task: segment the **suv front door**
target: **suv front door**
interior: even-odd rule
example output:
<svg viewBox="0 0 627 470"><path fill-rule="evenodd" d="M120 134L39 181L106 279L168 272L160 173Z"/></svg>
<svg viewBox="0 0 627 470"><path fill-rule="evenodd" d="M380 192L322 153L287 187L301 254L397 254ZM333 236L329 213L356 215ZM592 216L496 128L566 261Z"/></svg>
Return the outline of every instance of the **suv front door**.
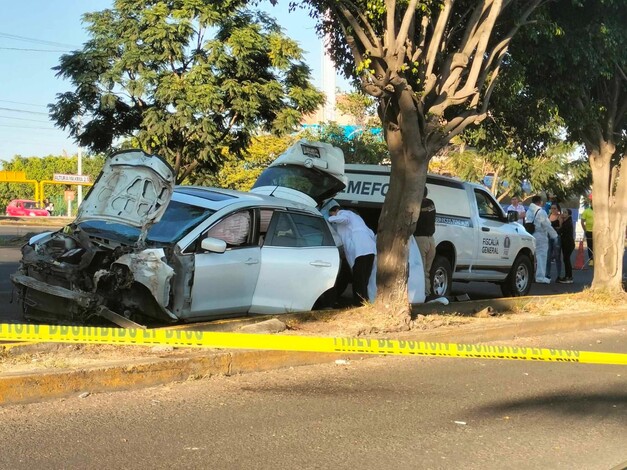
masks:
<svg viewBox="0 0 627 470"><path fill-rule="evenodd" d="M254 241L253 219L254 211L244 210L227 215L208 229L196 244L195 264L190 317L195 318L212 316L216 314L245 313L249 310L260 269L260 248ZM227 244L227 250L223 253L204 252L200 247L200 240L206 237L222 238Z"/></svg>

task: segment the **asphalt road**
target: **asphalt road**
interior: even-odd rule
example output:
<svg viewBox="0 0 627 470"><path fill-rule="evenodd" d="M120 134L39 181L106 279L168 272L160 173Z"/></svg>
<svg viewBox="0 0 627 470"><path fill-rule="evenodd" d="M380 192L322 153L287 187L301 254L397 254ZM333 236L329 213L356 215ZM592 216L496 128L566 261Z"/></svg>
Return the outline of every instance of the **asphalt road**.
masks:
<svg viewBox="0 0 627 470"><path fill-rule="evenodd" d="M345 365L328 364L229 377L215 377L130 392L104 393L38 404L0 407L0 467L15 469L49 468L210 469L357 469L361 468L430 469L608 469L627 461L627 370L622 366L434 358L382 357L353 361ZM627 353L627 325L610 329L520 340L515 344Z"/></svg>

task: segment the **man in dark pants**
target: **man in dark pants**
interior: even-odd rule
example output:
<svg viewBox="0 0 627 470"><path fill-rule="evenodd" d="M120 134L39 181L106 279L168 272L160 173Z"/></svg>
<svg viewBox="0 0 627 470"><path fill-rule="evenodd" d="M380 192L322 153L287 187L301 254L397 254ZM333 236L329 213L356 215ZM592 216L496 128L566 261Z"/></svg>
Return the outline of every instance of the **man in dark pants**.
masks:
<svg viewBox="0 0 627 470"><path fill-rule="evenodd" d="M429 192L425 186L419 218L414 232L414 236L421 254L423 263L425 283L425 293L427 301L431 299L431 288L430 271L435 256L436 248L434 238L436 213L436 209L433 201L427 197Z"/></svg>
<svg viewBox="0 0 627 470"><path fill-rule="evenodd" d="M329 211L329 222L332 223L342 241L347 261L352 269L353 302L358 306L369 300L368 291L368 285L373 266L376 250L376 243L374 234L359 215L349 210L341 210L339 206L334 206Z"/></svg>

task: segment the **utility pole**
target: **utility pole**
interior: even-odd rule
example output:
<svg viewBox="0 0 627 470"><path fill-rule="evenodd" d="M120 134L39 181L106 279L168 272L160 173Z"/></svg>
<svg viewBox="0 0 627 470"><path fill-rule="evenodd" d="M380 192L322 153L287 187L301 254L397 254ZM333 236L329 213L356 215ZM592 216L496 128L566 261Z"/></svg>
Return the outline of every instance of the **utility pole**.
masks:
<svg viewBox="0 0 627 470"><path fill-rule="evenodd" d="M82 176L82 151L80 145L78 148L78 170L77 174ZM82 200L82 185L78 185L77 192L77 208L81 206Z"/></svg>
<svg viewBox="0 0 627 470"><path fill-rule="evenodd" d="M78 149L78 156L77 154L78 164L77 173L78 175L82 175L82 150L79 142ZM77 208L81 206L82 200L82 185L78 185L77 192ZM82 115L80 115L79 118L79 130L82 126Z"/></svg>

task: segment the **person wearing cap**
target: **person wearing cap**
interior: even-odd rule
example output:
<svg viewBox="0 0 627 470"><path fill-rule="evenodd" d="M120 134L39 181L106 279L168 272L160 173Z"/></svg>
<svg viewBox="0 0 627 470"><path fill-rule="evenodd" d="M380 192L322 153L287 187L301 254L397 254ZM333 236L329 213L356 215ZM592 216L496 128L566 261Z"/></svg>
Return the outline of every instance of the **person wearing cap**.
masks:
<svg viewBox="0 0 627 470"><path fill-rule="evenodd" d="M376 250L376 242L374 234L361 217L354 212L342 209L337 204L329 210L329 221L334 227L342 241L346 258L352 270L353 301L358 306L368 301L368 285L372 271Z"/></svg>

